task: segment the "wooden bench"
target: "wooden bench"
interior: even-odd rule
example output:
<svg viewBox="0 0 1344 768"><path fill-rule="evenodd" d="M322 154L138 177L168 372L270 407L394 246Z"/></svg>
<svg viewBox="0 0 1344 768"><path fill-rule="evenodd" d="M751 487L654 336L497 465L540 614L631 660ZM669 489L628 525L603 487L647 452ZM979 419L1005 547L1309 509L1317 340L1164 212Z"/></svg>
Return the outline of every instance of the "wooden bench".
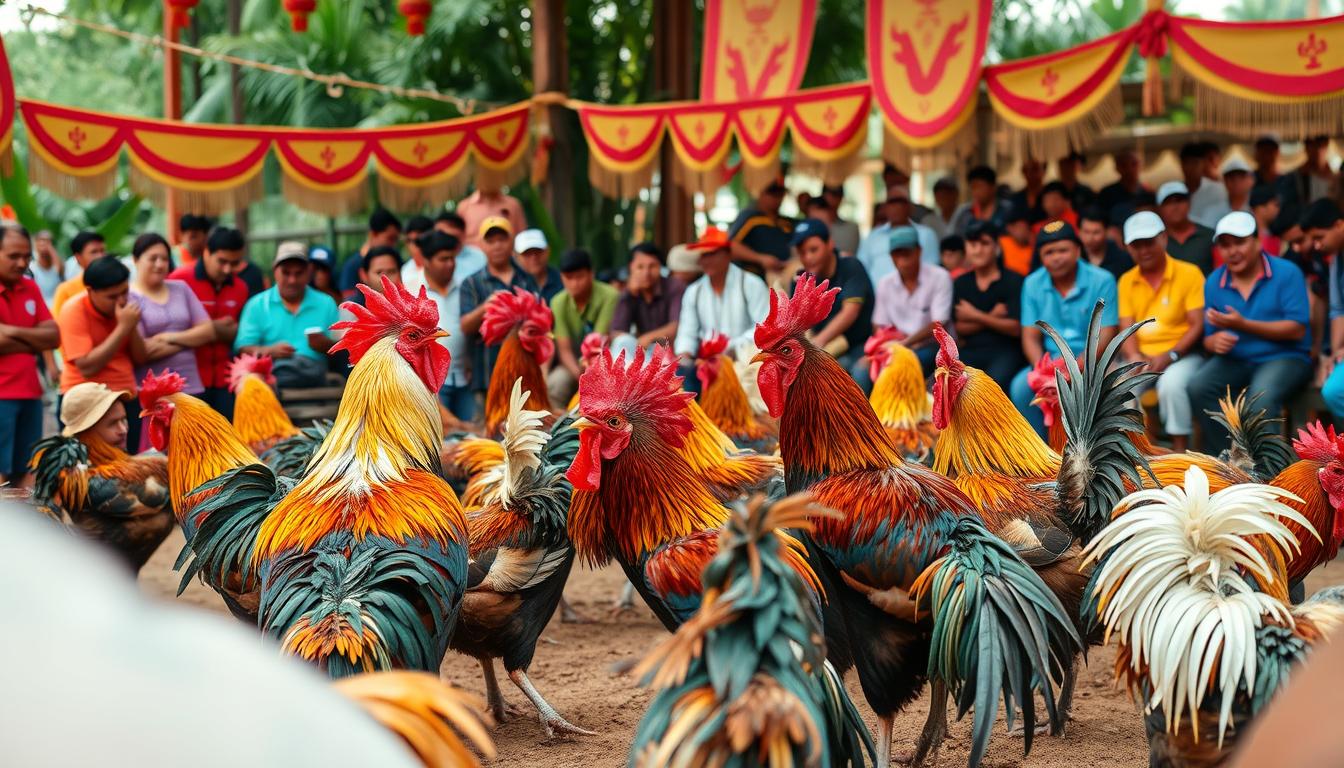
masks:
<svg viewBox="0 0 1344 768"><path fill-rule="evenodd" d="M297 425L306 425L313 420L324 419L334 419L339 407L345 384L345 379L335 373L327 372L324 386L308 388L283 388L279 390L279 398L282 406L289 417Z"/></svg>

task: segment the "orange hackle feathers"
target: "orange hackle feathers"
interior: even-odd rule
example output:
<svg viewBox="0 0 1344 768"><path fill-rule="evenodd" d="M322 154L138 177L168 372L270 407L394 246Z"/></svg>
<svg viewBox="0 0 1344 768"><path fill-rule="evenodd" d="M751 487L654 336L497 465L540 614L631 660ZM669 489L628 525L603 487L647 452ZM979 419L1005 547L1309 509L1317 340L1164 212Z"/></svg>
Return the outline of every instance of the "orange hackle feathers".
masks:
<svg viewBox="0 0 1344 768"><path fill-rule="evenodd" d="M1050 449L1013 405L1001 388L983 372L954 359L949 362L959 367L967 381L950 408L950 420L942 429L935 447L933 469L954 479L963 474L1002 473L1023 478L1052 479L1058 475L1060 455ZM943 354L940 350L940 368Z"/></svg>
<svg viewBox="0 0 1344 768"><path fill-rule="evenodd" d="M758 324L754 336L756 346L763 350L768 350L781 340L789 336L803 334L828 316L840 289L829 287L829 280L822 280L819 284L811 273L804 273L795 284L793 296L789 297L775 290L770 293L770 311L766 320Z"/></svg>
<svg viewBox="0 0 1344 768"><path fill-rule="evenodd" d="M521 379L523 388L530 393L526 407L535 410L549 410L546 379L534 357L526 352L517 334L510 334L504 342L496 359L485 399L485 419L486 435L498 436L508 415L510 391L515 380Z"/></svg>
<svg viewBox="0 0 1344 768"><path fill-rule="evenodd" d="M446 685L435 674L405 671L392 671L343 678L333 684L338 691L351 699L387 729L401 738L424 766L459 766L463 768L477 768L480 755L492 760L497 756L488 728L490 721L483 702L474 696Z"/></svg>
<svg viewBox="0 0 1344 768"><path fill-rule="evenodd" d="M169 481L174 512L181 523L189 512L205 496L191 493L194 489L232 469L257 462L257 456L243 444L228 421L206 403L190 395L179 393L168 396L174 407L167 448Z"/></svg>
<svg viewBox="0 0 1344 768"><path fill-rule="evenodd" d="M919 361L915 353L887 334L886 341L880 345L883 362L875 377L869 402L888 435L899 450L906 456L923 456L928 452L937 436L937 431L931 423L930 397L925 387L925 381ZM865 346L865 351L880 336L873 336ZM878 367L876 360L872 366Z"/></svg>
<svg viewBox="0 0 1344 768"><path fill-rule="evenodd" d="M272 365L271 357L265 355L259 356L244 353L234 360L230 369L230 387L236 394L233 415L233 426L250 449L259 455L279 442L300 433L283 409L273 390L275 379L271 373Z"/></svg>
<svg viewBox="0 0 1344 768"><path fill-rule="evenodd" d="M751 407L750 401L737 376L736 369L724 356L728 341L727 335L716 333L701 342L696 361L696 375L701 385L700 405L713 422L726 434L735 441L745 443L759 441L772 433L758 418Z"/></svg>

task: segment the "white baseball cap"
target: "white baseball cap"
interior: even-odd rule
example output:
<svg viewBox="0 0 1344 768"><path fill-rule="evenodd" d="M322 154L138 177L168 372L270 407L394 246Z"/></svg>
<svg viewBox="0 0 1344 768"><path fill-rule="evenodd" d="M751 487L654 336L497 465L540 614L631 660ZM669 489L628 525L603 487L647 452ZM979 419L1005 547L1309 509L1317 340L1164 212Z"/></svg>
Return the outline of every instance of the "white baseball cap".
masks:
<svg viewBox="0 0 1344 768"><path fill-rule="evenodd" d="M1188 187L1181 181L1169 181L1161 185L1156 194L1156 201L1159 206L1169 197L1173 195L1182 195L1188 197L1189 193Z"/></svg>
<svg viewBox="0 0 1344 768"><path fill-rule="evenodd" d="M532 228L521 231L516 237L514 243L515 252L520 253L535 249L546 250L548 245L545 235L540 229Z"/></svg>
<svg viewBox="0 0 1344 768"><path fill-rule="evenodd" d="M1223 216L1217 223L1215 230L1215 239L1225 234L1240 238L1252 236L1257 232L1257 222L1251 214L1243 211L1233 211Z"/></svg>
<svg viewBox="0 0 1344 768"><path fill-rule="evenodd" d="M1224 175L1237 172L1251 172L1251 168L1245 161L1238 157L1232 157L1224 163L1220 171Z"/></svg>
<svg viewBox="0 0 1344 768"><path fill-rule="evenodd" d="M1139 240L1152 239L1166 230L1160 217L1152 211L1140 211L1133 214L1123 223L1123 241L1127 245Z"/></svg>

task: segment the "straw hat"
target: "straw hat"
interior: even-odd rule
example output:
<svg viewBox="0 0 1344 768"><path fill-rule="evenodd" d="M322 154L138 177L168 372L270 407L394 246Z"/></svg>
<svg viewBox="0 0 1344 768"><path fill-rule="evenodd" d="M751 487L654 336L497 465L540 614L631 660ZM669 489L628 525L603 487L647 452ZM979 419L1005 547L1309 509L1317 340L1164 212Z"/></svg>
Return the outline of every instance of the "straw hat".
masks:
<svg viewBox="0 0 1344 768"><path fill-rule="evenodd" d="M112 390L104 384L95 382L84 382L73 387L64 394L61 403L60 416L65 425L61 435L68 437L72 437L94 426L107 412L115 401L131 397L129 392Z"/></svg>

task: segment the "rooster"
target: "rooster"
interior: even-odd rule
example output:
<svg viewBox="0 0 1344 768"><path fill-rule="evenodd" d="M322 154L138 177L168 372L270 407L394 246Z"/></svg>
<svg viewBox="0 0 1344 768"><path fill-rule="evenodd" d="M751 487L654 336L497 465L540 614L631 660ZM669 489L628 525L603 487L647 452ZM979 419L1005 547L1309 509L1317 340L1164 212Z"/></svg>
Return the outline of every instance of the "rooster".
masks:
<svg viewBox="0 0 1344 768"><path fill-rule="evenodd" d="M521 378L524 389L532 393L527 406L533 410L549 411L546 382L541 366L552 358L555 344L552 337L553 317L551 311L537 295L516 287L513 293L499 292L489 301L480 331L484 343L489 346L500 346L485 398L485 435L492 438L499 435L509 411L509 397L514 381Z"/></svg>
<svg viewBox="0 0 1344 768"><path fill-rule="evenodd" d="M893 327L884 327L879 329L865 342L864 351L870 362L870 377L874 383L869 402L894 445L908 460L921 461L926 459L937 437L937 430L933 427L930 416L930 398L925 386L925 379L917 355L900 342L905 335Z"/></svg>
<svg viewBox="0 0 1344 768"><path fill-rule="evenodd" d="M150 370L141 384L139 395L151 445L167 455L167 470L172 508L189 542L208 514L200 504L215 491L201 489L204 485L230 471L257 462L257 457L243 443L227 420L204 402L182 391L187 382L172 370L157 376ZM219 594L232 614L244 622L255 624L259 599L259 586L254 575L242 568L230 568L202 575L206 583Z"/></svg>
<svg viewBox="0 0 1344 768"><path fill-rule="evenodd" d="M538 710L548 738L558 733L593 735L567 721L537 692L527 674L540 635L557 608L575 556L566 534L566 519L572 488L563 475L577 448L577 433L567 421L556 425L561 428L556 436L540 428L549 412L526 409L530 394L515 380L502 443L503 461L486 474L482 508L469 515L470 555L468 585L450 647L479 661L484 672L489 705L497 721L505 719L506 707L494 673L493 658L500 658L511 681L525 694Z"/></svg>
<svg viewBox="0 0 1344 768"><path fill-rule="evenodd" d="M1119 649L1115 673L1145 703L1151 766L1203 767L1223 764L1239 737L1314 645L1331 635L1344 620L1344 603L1337 589L1327 590L1296 607L1251 587L1244 575L1253 573L1257 582L1282 581L1285 574L1249 542L1257 537L1277 547L1290 551L1298 542L1286 523L1304 526L1307 522L1294 508L1291 492L1256 483L1236 484L1214 493L1202 467L1189 465L1182 485L1142 490L1125 497L1115 510L1115 518L1087 547L1087 559L1096 563L1094 608Z"/></svg>
<svg viewBox="0 0 1344 768"><path fill-rule="evenodd" d="M583 339L580 346L580 364L582 369L586 370L608 345L608 336L597 332L590 332ZM577 389L567 405L567 411L576 411L578 407L578 394Z"/></svg>
<svg viewBox="0 0 1344 768"><path fill-rule="evenodd" d="M700 406L719 429L738 446L762 453L772 453L777 447L776 425L755 415L738 378L733 362L725 354L729 338L721 333L716 333L700 343L695 362L695 372L700 385Z"/></svg>
<svg viewBox="0 0 1344 768"><path fill-rule="evenodd" d="M1058 391L1056 384L1056 373L1065 371L1065 364L1062 358L1054 360L1047 351L1027 375L1028 384L1035 395L1033 402L1041 408L1045 425L1047 429L1047 441L1050 449L1056 452L1063 451L1067 439L1060 410Z"/></svg>
<svg viewBox="0 0 1344 768"><path fill-rule="evenodd" d="M798 574L784 561L775 529L811 530L810 516L829 512L813 508L806 496L785 499L767 507L757 499L750 509L734 513L719 536L718 552L703 574L704 599L697 613L636 668L646 685L659 689L638 727L630 755L631 766L704 765L747 766L770 765L864 766L863 751L873 752L869 734L838 676L825 660L822 629Z"/></svg>
<svg viewBox="0 0 1344 768"><path fill-rule="evenodd" d="M980 516L972 502L948 478L906 461L887 435L860 388L835 360L808 340L806 331L828 316L839 289L804 274L791 297L772 292L769 317L755 328L762 363L757 382L772 415L780 418L780 445L788 493L810 491L820 505L842 512L841 519L822 519L805 539L811 563L819 570L828 597L825 634L838 668L856 667L865 697L879 718L878 765L888 764L894 714L917 697L928 679L933 681L931 710L911 762L919 766L940 744L946 728L946 701L949 690L958 697L959 713L975 706L970 765L978 765L984 756L1000 696L1007 705L1022 706L1027 734L1034 726L1033 688L1042 691L1052 725L1060 728L1052 689L1079 642L1064 608L1019 556L986 529L1003 527L992 515Z"/></svg>
<svg viewBox="0 0 1344 768"><path fill-rule="evenodd" d="M244 442L255 454L260 455L285 439L296 436L299 432L281 406L272 388L275 384L272 368L273 362L270 356L243 353L232 361L229 372L230 389L235 393L233 425Z"/></svg>
<svg viewBox="0 0 1344 768"><path fill-rule="evenodd" d="M492 760L495 756L494 742L487 729L488 721L482 714L479 699L442 683L437 676L422 672L389 671L352 676L335 681L334 689L365 711L368 715L400 738L426 768L449 766L475 768L480 765L476 752Z"/></svg>
<svg viewBox="0 0 1344 768"><path fill-rule="evenodd" d="M87 537L102 543L114 551L137 573L172 531L175 521L170 500L167 459L160 455L132 456L88 430L72 437L57 435L43 439L34 446L30 468L34 476L32 502L50 516L60 520L62 514L69 518L71 525Z"/></svg>
<svg viewBox="0 0 1344 768"><path fill-rule="evenodd" d="M435 397L451 365L434 303L422 290L417 297L384 278L382 293L361 285L367 305L344 304L355 318L332 327L346 332L333 349L348 349L353 366L335 421L301 481L292 486L258 462L231 470L197 490L212 494L199 505L206 515L188 545L193 556L183 581L199 571L210 579L233 570L258 573L261 586L259 626L286 650L336 677L401 667L436 672L446 651L462 599L467 574L466 521L456 495L440 475L441 426Z"/></svg>

